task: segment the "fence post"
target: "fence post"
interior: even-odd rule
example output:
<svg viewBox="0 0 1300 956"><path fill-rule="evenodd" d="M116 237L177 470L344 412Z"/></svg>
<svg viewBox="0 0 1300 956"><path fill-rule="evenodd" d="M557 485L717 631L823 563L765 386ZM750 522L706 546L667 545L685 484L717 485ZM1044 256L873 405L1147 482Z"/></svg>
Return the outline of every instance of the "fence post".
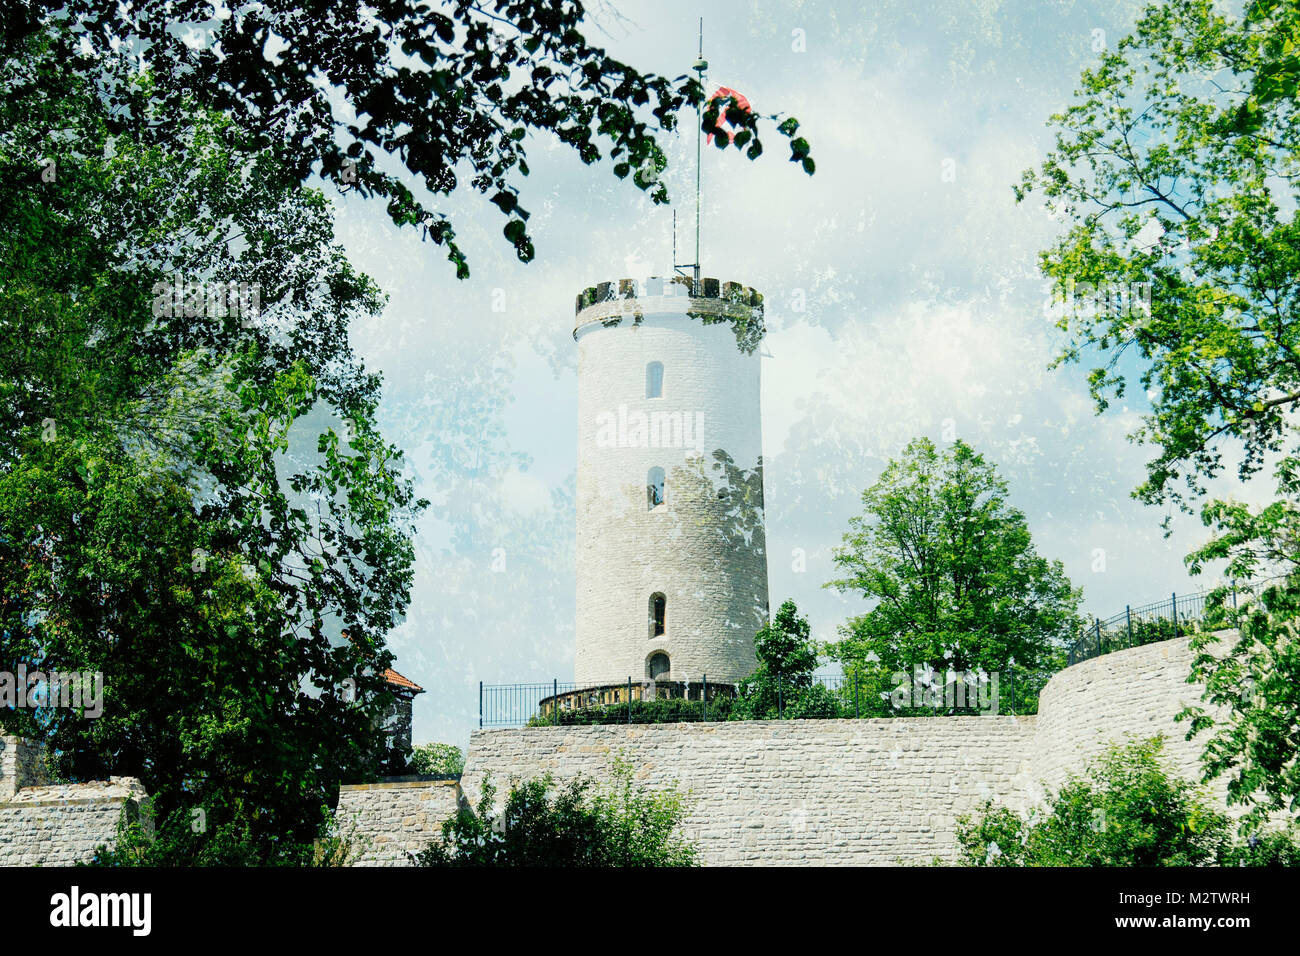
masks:
<svg viewBox="0 0 1300 956"><path fill-rule="evenodd" d="M1126 622L1128 642L1129 648L1133 647L1133 637L1131 617L1131 609L1129 605L1126 605Z"/></svg>
<svg viewBox="0 0 1300 956"><path fill-rule="evenodd" d="M1102 652L1100 618L1095 618L1094 630L1095 629L1096 656L1101 656Z"/></svg>
<svg viewBox="0 0 1300 956"><path fill-rule="evenodd" d="M559 727L560 721L560 710L558 700L558 679L553 679L553 695L552 697L553 707L555 714L555 725Z"/></svg>
<svg viewBox="0 0 1300 956"><path fill-rule="evenodd" d="M859 680L859 675L855 669L854 676L854 690L855 712L855 717L860 719Z"/></svg>
<svg viewBox="0 0 1300 956"><path fill-rule="evenodd" d="M479 681L479 728L483 729L483 682Z"/></svg>
<svg viewBox="0 0 1300 956"><path fill-rule="evenodd" d="M1175 626L1175 638L1179 636L1178 617L1176 603L1176 592L1171 592L1171 609L1173 618L1173 622Z"/></svg>
<svg viewBox="0 0 1300 956"><path fill-rule="evenodd" d="M627 696L628 718L628 723L632 723L632 702L631 679L629 674L627 682Z"/></svg>
<svg viewBox="0 0 1300 956"><path fill-rule="evenodd" d="M702 673L702 721L707 721L707 709L708 705L707 694L708 687L707 680L707 673Z"/></svg>

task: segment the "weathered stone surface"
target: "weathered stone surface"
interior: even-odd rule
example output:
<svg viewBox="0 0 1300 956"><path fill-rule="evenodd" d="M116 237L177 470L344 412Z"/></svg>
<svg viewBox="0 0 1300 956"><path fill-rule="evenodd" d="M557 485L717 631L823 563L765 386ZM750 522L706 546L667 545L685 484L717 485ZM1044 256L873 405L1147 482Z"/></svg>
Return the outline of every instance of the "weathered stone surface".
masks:
<svg viewBox="0 0 1300 956"><path fill-rule="evenodd" d="M579 773L604 775L614 754L621 754L649 786L675 785L690 794L686 835L699 843L706 861L715 864L869 864L918 863L955 858L954 820L990 799L1021 810L1040 799L1044 785L1055 788L1113 741L1165 734L1171 766L1189 779L1198 779L1202 739L1185 742L1186 725L1173 720L1182 707L1199 699L1201 688L1185 683L1192 658L1185 638L1114 653L1076 665L1054 676L1042 694L1038 717L970 717L531 728L516 730L480 730L473 733L462 783L467 798L474 802L486 775L500 784L549 772L563 781Z"/></svg>
<svg viewBox="0 0 1300 956"><path fill-rule="evenodd" d="M753 637L769 616L761 474L760 355L741 352L729 322L706 323L701 315L723 318L748 309L719 300L680 295L602 301L583 310L577 319L578 395L575 681L583 687L649 679L649 659L658 652L668 655L672 680L733 682L753 671ZM748 482L728 481L715 470L717 451L751 474ZM646 488L652 469L663 469L665 500L651 509ZM647 365L663 364L662 395L646 398ZM656 593L666 597L665 631L656 635L650 601ZM668 282L668 287L685 292L681 283ZM616 420L616 437L606 430Z"/></svg>
<svg viewBox="0 0 1300 956"><path fill-rule="evenodd" d="M0 866L44 866L69 865L89 859L99 845L115 845L121 820L138 818L146 792L136 778L114 777L109 780L75 785L49 785L39 745L17 737L0 737Z"/></svg>
<svg viewBox="0 0 1300 956"><path fill-rule="evenodd" d="M339 828L354 843L355 865L405 865L438 834L463 797L475 802L487 775L500 785L549 772L562 781L580 773L603 776L619 754L633 765L639 779L653 787L675 785L689 794L686 832L712 864L865 864L922 863L955 858L954 820L990 799L1021 810L1039 798L1043 785L1054 789L1112 741L1165 734L1171 765L1188 779L1198 779L1202 738L1189 743L1174 714L1200 697L1200 687L1185 683L1191 660L1187 638L1118 652L1073 666L1053 677L1042 694L1038 717L973 717L558 727L475 731L462 780L414 780L342 787L338 809ZM123 811L138 808L145 791L130 777L74 786L48 784L36 745L6 736L0 753L0 865L56 865L87 859L98 844L113 844Z"/></svg>
<svg viewBox="0 0 1300 956"><path fill-rule="evenodd" d="M371 784L341 787L336 815L342 835L353 844L352 866L399 866L411 864L411 854L417 853L440 835L442 823L456 812L460 796L458 780L445 780Z"/></svg>

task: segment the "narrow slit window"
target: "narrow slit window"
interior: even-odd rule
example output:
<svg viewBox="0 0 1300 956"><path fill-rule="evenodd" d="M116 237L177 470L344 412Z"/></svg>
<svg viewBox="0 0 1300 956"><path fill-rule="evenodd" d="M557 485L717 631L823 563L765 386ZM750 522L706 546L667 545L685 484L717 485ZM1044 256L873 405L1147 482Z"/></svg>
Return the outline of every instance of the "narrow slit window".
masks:
<svg viewBox="0 0 1300 956"><path fill-rule="evenodd" d="M663 593L654 593L650 599L650 629L651 637L658 637L664 635L666 630L666 599Z"/></svg>
<svg viewBox="0 0 1300 956"><path fill-rule="evenodd" d="M646 399L662 398L663 393L663 384L664 368L663 363L657 361L646 364Z"/></svg>
<svg viewBox="0 0 1300 956"><path fill-rule="evenodd" d="M657 466L649 469L647 476L648 509L651 510L665 503L665 473L663 468Z"/></svg>

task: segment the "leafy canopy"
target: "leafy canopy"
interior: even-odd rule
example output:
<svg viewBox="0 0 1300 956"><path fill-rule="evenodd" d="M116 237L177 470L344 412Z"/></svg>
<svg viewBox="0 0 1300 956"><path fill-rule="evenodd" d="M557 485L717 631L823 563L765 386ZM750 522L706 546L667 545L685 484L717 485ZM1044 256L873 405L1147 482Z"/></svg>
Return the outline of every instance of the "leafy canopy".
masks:
<svg viewBox="0 0 1300 956"><path fill-rule="evenodd" d="M442 837L419 855L418 862L425 866L675 867L699 865L698 850L679 834L686 807L682 795L673 789L652 793L635 782L632 765L616 759L609 780L599 785L587 777L579 777L560 788L550 775L513 784L500 810L496 806L496 788L485 780L476 810L463 805L443 826Z"/></svg>
<svg viewBox="0 0 1300 956"><path fill-rule="evenodd" d="M1148 283L1149 307L1131 309L1110 295L1067 304L1059 323L1070 338L1058 361L1093 363L1089 382L1100 413L1123 394L1135 375L1152 406L1133 438L1155 450L1137 495L1146 502L1178 505L1186 511L1224 469L1225 454L1239 458L1235 475L1244 482L1275 461L1276 493L1262 508L1224 499L1205 503L1201 516L1213 537L1187 558L1194 574L1223 562L1228 579L1284 576L1240 611L1240 640L1224 655L1210 634L1198 636L1192 678L1206 684L1206 702L1226 707L1226 726L1209 737L1204 761L1208 775L1230 774L1230 799L1253 805L1255 819L1270 808L1296 812L1296 767L1300 757L1300 711L1294 691L1299 670L1294 651L1300 583L1294 572L1300 516L1300 449L1293 417L1300 400L1300 228L1296 221L1300 131L1296 106L1300 84L1300 5L1282 0L1249 0L1235 16L1207 0L1173 0L1147 7L1132 33L1083 76L1073 104L1051 120L1056 144L1040 168L1026 173L1017 196L1037 190L1070 229L1041 255L1042 270L1064 299L1084 284L1110 292ZM1205 707L1188 708L1192 735L1212 728Z"/></svg>
<svg viewBox="0 0 1300 956"><path fill-rule="evenodd" d="M151 81L124 58L102 61L100 72L186 145L164 149L138 128L118 132L98 89L59 58L59 43L37 35L0 68L7 94L0 107L0 668L100 672L104 680L104 713L96 720L68 707L2 711L6 730L42 738L54 749L58 771L71 778L137 775L153 795L159 822L198 835L233 834L273 853L276 840L310 844L339 779L372 773L382 749L376 725L390 701L381 674L391 661L383 639L405 609L411 581L410 523L417 506L398 450L384 441L373 424L380 383L351 354L347 325L382 305L374 283L354 271L333 239L329 204L280 174L274 156L253 147L231 120L192 104L173 111L153 98ZM196 289L228 288L230 283L259 291L259 309L227 308Z"/></svg>
<svg viewBox="0 0 1300 956"><path fill-rule="evenodd" d="M828 718L840 716L838 700L824 686L814 683L813 674L818 664L818 646L812 641L808 620L800 615L793 600L785 600L772 620L764 624L755 636L756 667L754 672L738 685L735 701L727 701L721 708L730 720L771 719Z"/></svg>
<svg viewBox="0 0 1300 956"><path fill-rule="evenodd" d="M36 0L0 11L0 52L7 58L29 37L55 24L58 56L75 70L101 79L115 131L131 127L147 131L152 142L173 149L183 135L183 124L155 121L99 71L102 61L120 48L144 61L156 79L155 100L173 118L191 98L199 107L221 112L273 152L284 174L299 183L316 173L344 189L385 200L389 217L445 247L459 277L469 276L468 265L448 216L430 207L462 185L461 176L507 218L502 231L523 262L534 258L527 211L520 203L519 177L527 177L529 133L559 140L589 165L607 157L617 178L630 178L658 204L669 201L661 176L668 159L656 137L677 130L677 114L686 106L702 110L701 129L754 160L761 154L760 121L781 119L737 108L734 97L709 97L695 76L662 77L622 63L587 41L585 6L573 0L453 0L441 5L393 0L325 0L305 6L296 0L267 0L216 9L206 0ZM787 116L776 128L791 144L790 160L813 174L809 143L797 134L799 121Z"/></svg>
<svg viewBox="0 0 1300 956"><path fill-rule="evenodd" d="M1013 667L1028 673L1058 669L1061 644L1077 632L1080 591L1072 588L1060 562L1038 556L1022 513L1008 505L1006 485L993 466L961 440L940 452L929 439L918 438L885 467L878 481L863 493L863 514L853 517L834 561L845 576L826 585L847 592L858 592L874 606L841 627L841 640L829 647L877 709L901 673L910 681L917 666L927 673L997 674Z"/></svg>
<svg viewBox="0 0 1300 956"><path fill-rule="evenodd" d="M465 763L465 754L460 748L453 745L441 743L429 743L415 747L411 756L410 765L414 773L432 775L438 774L451 775L459 775L463 772Z"/></svg>
<svg viewBox="0 0 1300 956"><path fill-rule="evenodd" d="M987 802L978 814L960 817L956 830L961 863L973 866L1110 866L1133 867L1223 865L1296 865L1300 860L1300 843L1295 832L1274 831L1239 841L1234 838L1229 818L1214 808L1210 799L1193 785L1167 770L1161 737L1112 745L1090 762L1084 774L1073 776L1056 792L1024 816Z"/></svg>

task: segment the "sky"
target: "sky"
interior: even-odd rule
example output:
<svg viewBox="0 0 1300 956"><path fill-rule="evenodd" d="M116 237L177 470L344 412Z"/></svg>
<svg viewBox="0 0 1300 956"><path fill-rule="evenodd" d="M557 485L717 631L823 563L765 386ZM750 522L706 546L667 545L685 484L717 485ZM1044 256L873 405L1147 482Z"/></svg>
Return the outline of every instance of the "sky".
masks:
<svg viewBox="0 0 1300 956"><path fill-rule="evenodd" d="M769 124L765 156L752 163L736 152L704 153L703 274L754 286L766 296L762 402L770 606L791 597L811 621L814 639L832 641L844 620L867 609L861 598L828 590L833 551L885 463L917 435L945 444L959 436L997 465L1043 556L1062 561L1089 614L1102 616L1214 584L1187 574L1182 557L1207 537L1197 517L1174 515L1168 538L1160 526L1167 513L1130 497L1154 452L1127 440L1149 406L1138 382L1102 416L1095 414L1081 367L1048 368L1061 346L1036 256L1063 229L1033 200L1017 205L1011 187L1052 145L1046 119L1068 103L1082 70L1129 31L1140 5L1124 0L805 2L618 2L598 5L587 36L637 68L675 76L691 69L702 15L710 85L738 89L760 112L797 116L818 167L812 178L787 161L788 149ZM382 205L335 194L337 235L355 264L374 278L390 298L382 315L353 325L353 346L385 380L380 426L405 452L420 495L432 503L417 525L415 583L406 620L390 637L400 671L427 689L415 702L414 741L465 744L478 721L478 685L573 679L577 347L572 338L574 297L595 282L670 273L673 212L612 175L610 163L585 166L560 143L535 133L528 138L530 176L519 182L537 258L522 265L501 233L504 219L484 198L465 190L434 205L451 216L473 275L459 282L440 248L392 225ZM668 181L684 236L693 225L694 126L668 140ZM1249 499L1266 489L1235 488L1229 478L1211 489Z"/></svg>

